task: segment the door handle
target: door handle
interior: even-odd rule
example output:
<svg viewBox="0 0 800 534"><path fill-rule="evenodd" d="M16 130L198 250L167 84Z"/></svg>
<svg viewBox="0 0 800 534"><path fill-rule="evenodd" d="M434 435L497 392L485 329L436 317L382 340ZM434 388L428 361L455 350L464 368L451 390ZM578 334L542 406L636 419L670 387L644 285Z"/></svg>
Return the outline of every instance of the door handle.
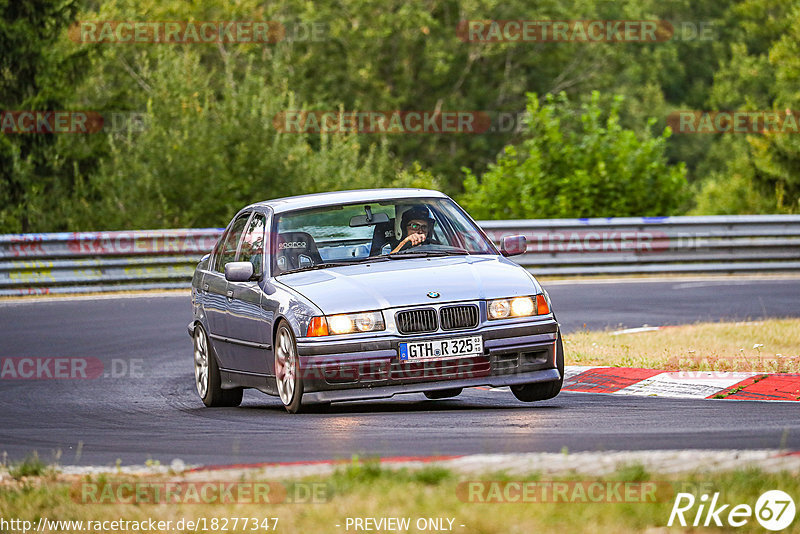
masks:
<svg viewBox="0 0 800 534"><path fill-rule="evenodd" d="M233 298L233 293L235 293L231 290L228 290L227 293L227 298L230 300L234 299Z"/></svg>
<svg viewBox="0 0 800 534"><path fill-rule="evenodd" d="M209 284L206 283L205 285L204 283L202 288L204 293L206 293L207 292L209 288Z"/></svg>

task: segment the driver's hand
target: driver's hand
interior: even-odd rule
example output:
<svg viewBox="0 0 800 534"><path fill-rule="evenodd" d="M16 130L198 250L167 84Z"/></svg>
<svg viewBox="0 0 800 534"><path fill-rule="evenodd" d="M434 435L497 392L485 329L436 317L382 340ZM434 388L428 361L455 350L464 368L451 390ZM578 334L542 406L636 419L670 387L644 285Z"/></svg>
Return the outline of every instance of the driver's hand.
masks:
<svg viewBox="0 0 800 534"><path fill-rule="evenodd" d="M423 234L415 233L409 235L406 239L406 240L410 242L412 246L417 246L424 242L426 238L427 237Z"/></svg>
<svg viewBox="0 0 800 534"><path fill-rule="evenodd" d="M423 234L413 233L408 236L399 243L390 253L391 254L399 252L404 246L406 244L410 242L412 246L416 246L424 242L427 237Z"/></svg>

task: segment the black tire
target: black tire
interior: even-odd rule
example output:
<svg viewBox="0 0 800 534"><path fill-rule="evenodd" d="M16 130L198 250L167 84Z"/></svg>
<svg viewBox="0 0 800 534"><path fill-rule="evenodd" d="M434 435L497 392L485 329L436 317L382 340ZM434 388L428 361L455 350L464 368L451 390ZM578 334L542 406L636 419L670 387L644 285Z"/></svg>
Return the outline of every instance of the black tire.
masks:
<svg viewBox="0 0 800 534"><path fill-rule="evenodd" d="M243 388L221 389L221 378L215 351L206 333L201 325L196 325L194 336L195 362L195 386L202 401L208 407L235 407L240 405L243 397ZM201 363L203 351L205 355L205 366ZM205 377L200 370L205 367Z"/></svg>
<svg viewBox="0 0 800 534"><path fill-rule="evenodd" d="M301 376L295 336L290 326L285 320L281 320L275 334L274 345L276 390L287 411L293 414L299 413L303 407L302 400L304 389L304 384Z"/></svg>
<svg viewBox="0 0 800 534"><path fill-rule="evenodd" d="M561 390L563 384L564 370L564 360L563 345L561 335L559 330L556 345L556 364L561 378L557 380L548 382L525 384L515 386L511 386L511 391L518 400L525 402L530 402L546 400L556 397Z"/></svg>
<svg viewBox="0 0 800 534"><path fill-rule="evenodd" d="M437 390L431 391L427 391L423 393L427 398L431 400L435 400L449 398L458 396L463 390L463 388L453 388L449 389Z"/></svg>

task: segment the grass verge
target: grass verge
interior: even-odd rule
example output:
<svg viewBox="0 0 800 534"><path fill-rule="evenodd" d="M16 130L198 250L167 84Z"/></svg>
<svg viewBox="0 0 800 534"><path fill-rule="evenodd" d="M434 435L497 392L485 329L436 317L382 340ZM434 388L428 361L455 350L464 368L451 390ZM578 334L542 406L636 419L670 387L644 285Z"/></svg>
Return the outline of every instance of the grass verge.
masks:
<svg viewBox="0 0 800 534"><path fill-rule="evenodd" d="M747 322L696 323L692 325L668 327L657 330L615 335L613 331L579 331L564 336L566 365L600 365L662 369L670 371L747 371L771 373L800 373L800 319L776 319Z"/></svg>
<svg viewBox="0 0 800 534"><path fill-rule="evenodd" d="M754 469L687 475L676 478L650 474L642 465L625 466L605 477L565 476L543 479L536 473L523 477L495 473L478 476L459 475L441 467L428 467L418 470L390 470L375 463L352 463L329 477L277 483L287 488L287 495L300 494L311 484L325 486L324 497L292 503L288 502L249 504L194 504L185 502L162 504L83 504L79 488L80 484L113 485L124 481L140 484L159 484L165 478L80 478L70 482L46 477L29 477L0 486L0 517L28 520L36 524L42 516L49 520L76 521L172 521L172 532L203 531L199 528L173 528L181 519L195 521L205 518L209 530L217 517L215 530L228 532L255 531L233 527L232 518L270 518L265 529L262 524L256 531L335 533L356 531L352 522L358 518L408 518L409 528L393 530L408 532L432 531L431 525L441 525L441 530L467 533L590 532L659 532L666 526L678 492L689 492L697 498L697 505L684 515L689 524L693 521L702 495L719 492L719 503L745 504L754 507L759 496L767 490L779 489L798 499L800 495L800 477L791 472L769 473ZM738 532L764 532L753 517ZM535 490L528 493L505 490L523 482ZM127 528L103 529L112 532L143 532L127 524ZM649 487L657 487L658 491L630 493L629 488ZM62 525L61 532L81 532L79 528ZM589 488L597 483L605 490L593 493ZM620 489L621 502L615 497L614 484ZM720 531L719 527L712 527L695 531ZM513 502L479 502L482 500L509 500ZM421 521L426 521L426 529L417 528ZM393 531L385 528L371 531ZM558 494L559 487L568 489Z"/></svg>

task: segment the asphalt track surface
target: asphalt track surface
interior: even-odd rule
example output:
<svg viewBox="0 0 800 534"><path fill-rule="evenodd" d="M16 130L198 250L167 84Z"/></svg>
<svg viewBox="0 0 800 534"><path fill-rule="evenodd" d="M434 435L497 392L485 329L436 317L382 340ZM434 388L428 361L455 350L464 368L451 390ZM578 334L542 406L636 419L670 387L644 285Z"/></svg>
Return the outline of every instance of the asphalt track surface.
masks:
<svg viewBox="0 0 800 534"><path fill-rule="evenodd" d="M508 391L467 390L456 399L429 401L421 394L402 395L391 399L334 404L327 413L287 415L277 398L248 390L240 408L205 409L194 391L190 339L185 330L191 314L188 295L165 296L0 303L0 357L94 357L119 375L87 380L0 380L0 451L14 461L36 450L42 458L66 464L141 464L150 458L167 464L177 457L190 464L225 464L346 459L354 455L408 456L486 453L584 451L666 449L786 448L800 451L800 412L796 403L652 398L563 393L553 400L534 404L519 403ZM800 279L787 279L678 280L546 284L565 330L688 323L707 320L800 316ZM132 377L123 372L132 361L139 376Z"/></svg>

